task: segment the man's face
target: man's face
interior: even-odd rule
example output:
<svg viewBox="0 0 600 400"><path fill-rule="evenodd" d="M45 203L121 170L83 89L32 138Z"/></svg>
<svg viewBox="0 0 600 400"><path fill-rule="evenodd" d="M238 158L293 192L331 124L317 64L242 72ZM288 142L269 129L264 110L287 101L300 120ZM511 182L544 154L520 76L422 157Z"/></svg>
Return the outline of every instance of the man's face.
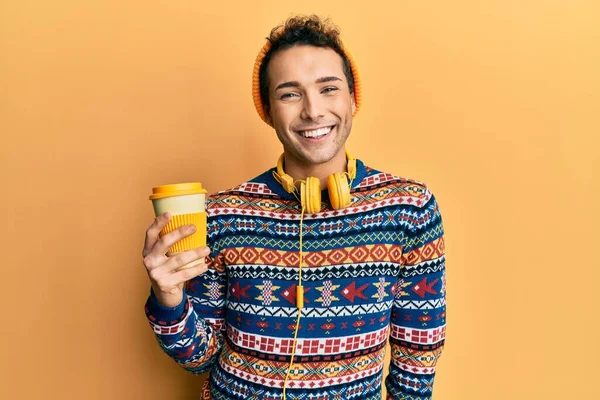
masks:
<svg viewBox="0 0 600 400"><path fill-rule="evenodd" d="M326 163L344 150L344 144L351 131L352 123L352 115L355 108L354 97L349 91L348 83L344 74L342 58L332 49L303 45L297 45L288 49L277 52L271 60L267 70L269 86L269 117L274 127L287 155L295 158L300 164L311 165Z"/></svg>

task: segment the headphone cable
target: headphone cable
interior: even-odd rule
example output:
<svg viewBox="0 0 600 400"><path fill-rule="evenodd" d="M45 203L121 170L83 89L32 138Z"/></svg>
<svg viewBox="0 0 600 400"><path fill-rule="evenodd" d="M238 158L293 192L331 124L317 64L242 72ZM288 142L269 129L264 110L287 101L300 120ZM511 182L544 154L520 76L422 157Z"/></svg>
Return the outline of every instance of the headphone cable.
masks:
<svg viewBox="0 0 600 400"><path fill-rule="evenodd" d="M290 361L284 382L283 389L283 400L286 400L286 392L287 384L293 364L296 350L297 338L299 327L299 323L301 318L301 314L304 304L304 291L302 283L303 250L302 252L303 244L302 240L303 234L303 220L305 208L306 207L302 206L300 221L300 226L299 265L299 270L298 285L296 288L296 304L298 311L292 347L292 351Z"/></svg>

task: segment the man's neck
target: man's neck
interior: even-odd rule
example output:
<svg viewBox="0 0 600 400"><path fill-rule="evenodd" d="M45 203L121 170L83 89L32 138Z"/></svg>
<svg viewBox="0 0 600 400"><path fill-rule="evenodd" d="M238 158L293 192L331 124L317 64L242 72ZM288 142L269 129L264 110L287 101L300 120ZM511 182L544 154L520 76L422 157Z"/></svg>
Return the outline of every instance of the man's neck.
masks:
<svg viewBox="0 0 600 400"><path fill-rule="evenodd" d="M284 158L284 167L286 174L287 174L293 177L294 181L301 180L306 180L307 176L319 178L321 190L325 189L327 186L327 177L335 173L347 172L347 158L344 150L343 149L327 163L319 164L303 164L299 162L293 157L291 157L286 154Z"/></svg>

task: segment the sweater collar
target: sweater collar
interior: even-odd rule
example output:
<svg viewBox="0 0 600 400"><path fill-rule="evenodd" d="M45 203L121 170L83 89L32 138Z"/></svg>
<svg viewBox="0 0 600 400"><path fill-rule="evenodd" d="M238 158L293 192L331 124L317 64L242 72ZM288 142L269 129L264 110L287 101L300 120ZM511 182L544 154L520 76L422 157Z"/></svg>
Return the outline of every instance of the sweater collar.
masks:
<svg viewBox="0 0 600 400"><path fill-rule="evenodd" d="M293 193L287 193L283 188L279 182L273 177L273 172L276 172L276 167L273 167L262 175L262 179L258 179L269 186L269 189L284 199L295 200ZM364 164L361 160L357 159L356 162L356 175L352 182L351 190L357 188L365 177L366 175L366 169ZM321 193L323 198L327 198L328 194L327 187L321 191Z"/></svg>

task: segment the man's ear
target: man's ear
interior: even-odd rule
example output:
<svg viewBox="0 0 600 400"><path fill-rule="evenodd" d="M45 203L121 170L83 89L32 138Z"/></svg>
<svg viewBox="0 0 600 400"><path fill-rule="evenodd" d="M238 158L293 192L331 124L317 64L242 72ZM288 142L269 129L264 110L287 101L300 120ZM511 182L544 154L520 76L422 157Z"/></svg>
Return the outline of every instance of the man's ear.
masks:
<svg viewBox="0 0 600 400"><path fill-rule="evenodd" d="M351 99L352 113L353 115L356 111L356 103L354 95L354 93L351 94Z"/></svg>

